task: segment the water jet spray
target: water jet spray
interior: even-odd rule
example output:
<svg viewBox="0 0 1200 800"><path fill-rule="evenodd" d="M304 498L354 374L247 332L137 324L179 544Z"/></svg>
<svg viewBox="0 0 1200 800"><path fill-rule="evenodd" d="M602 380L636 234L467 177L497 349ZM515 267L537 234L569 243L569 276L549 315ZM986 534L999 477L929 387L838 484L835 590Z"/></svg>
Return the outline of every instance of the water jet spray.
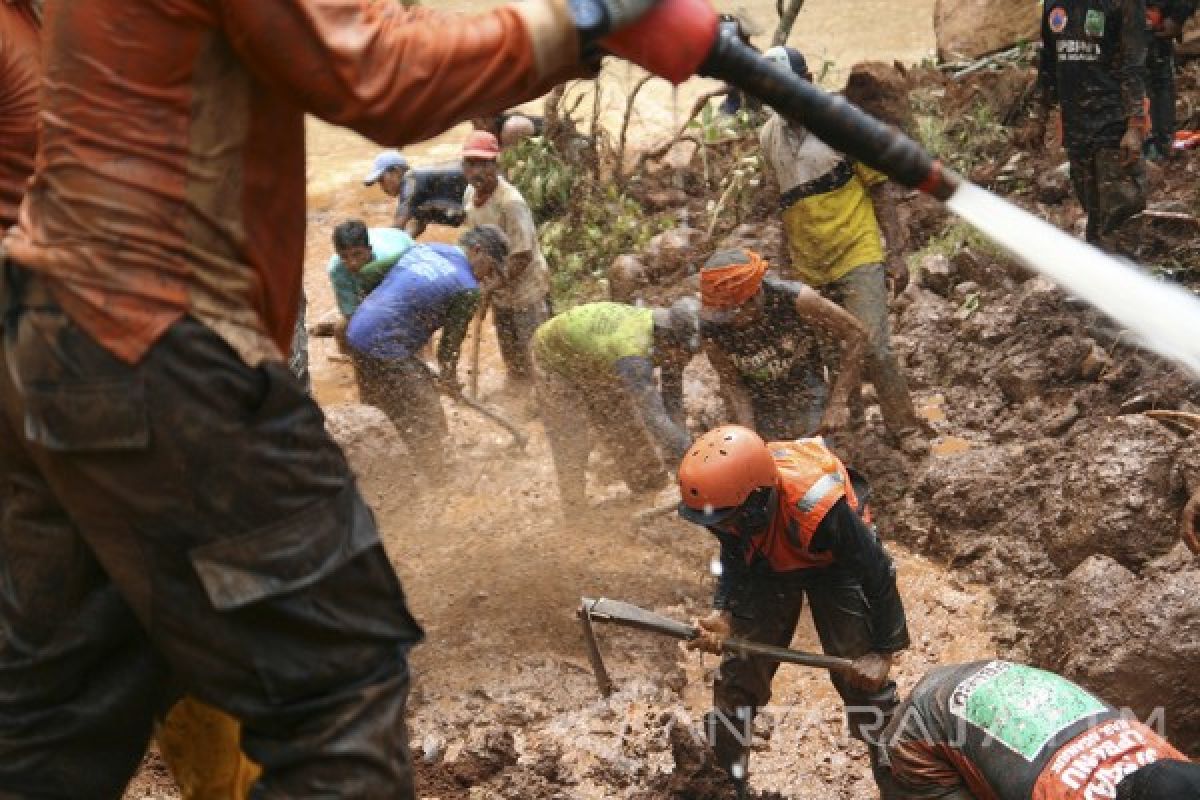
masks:
<svg viewBox="0 0 1200 800"><path fill-rule="evenodd" d="M887 175L892 180L935 197L1023 265L1043 275L1112 318L1135 335L1139 343L1200 376L1200 299L1181 287L1159 281L1133 263L1102 252L948 170L919 144L835 94L828 93L769 61L727 28L722 28L708 0L663 0L641 23L604 41L605 46L617 55L644 66L652 65L657 73L677 83L694 74L719 79L759 99L833 147Z"/></svg>

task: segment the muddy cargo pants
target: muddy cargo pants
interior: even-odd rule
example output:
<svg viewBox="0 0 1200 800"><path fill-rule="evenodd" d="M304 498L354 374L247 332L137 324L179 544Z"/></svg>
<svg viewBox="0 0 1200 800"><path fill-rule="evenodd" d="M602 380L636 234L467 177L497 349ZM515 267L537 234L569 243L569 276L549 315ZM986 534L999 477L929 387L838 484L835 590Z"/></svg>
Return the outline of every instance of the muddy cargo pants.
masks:
<svg viewBox="0 0 1200 800"><path fill-rule="evenodd" d="M597 439L616 463L624 481L632 492L642 492L664 488L668 480L667 471L659 454L653 437L642 421L642 417L628 393L616 382L575 382L535 364L537 399L556 471L561 502L565 508L580 507L586 503L586 470L590 454Z"/></svg>
<svg viewBox="0 0 1200 800"><path fill-rule="evenodd" d="M1101 147L1091 150L1068 150L1071 180L1077 198L1087 214L1086 241L1114 253L1118 250L1117 233L1122 224L1146 207L1146 177L1144 163L1140 160L1132 166L1122 166L1120 149L1113 147Z"/></svg>
<svg viewBox="0 0 1200 800"><path fill-rule="evenodd" d="M755 584L735 605L732 636L779 647L790 647L807 594L814 622L824 653L854 659L872 651L872 636L869 605L857 579L836 569L827 569L809 579L804 585L765 580ZM706 720L706 732L718 762L727 771L747 757L753 718L771 699L771 684L779 663L762 658L727 655L720 665L714 685L714 709ZM830 673L831 681L845 704L850 735L868 743L876 739L890 720L899 702L895 682L890 682L876 693L864 692L849 685L841 675ZM870 747L872 764L876 764L878 752Z"/></svg>
<svg viewBox="0 0 1200 800"><path fill-rule="evenodd" d="M870 264L855 268L843 277L820 288L822 293L844 308L858 320L866 330L868 339L864 369L866 375L874 385L885 427L895 436L920 428L905 375L892 349L886 271L882 264Z"/></svg>
<svg viewBox="0 0 1200 800"><path fill-rule="evenodd" d="M521 307L501 307L493 304L493 316L498 345L510 379L518 383L527 383L533 380L531 347L532 338L538 327L550 317L548 299L541 299L529 306Z"/></svg>
<svg viewBox="0 0 1200 800"><path fill-rule="evenodd" d="M421 636L342 453L325 431L321 412L281 362L250 369L211 331L187 316L174 324L136 366L116 360L60 312L41 280L10 266L0 287L0 719L0 798L118 798L144 753L154 720L181 689L240 719L245 753L265 769L253 798L414 798L404 713L408 684L407 651Z"/></svg>

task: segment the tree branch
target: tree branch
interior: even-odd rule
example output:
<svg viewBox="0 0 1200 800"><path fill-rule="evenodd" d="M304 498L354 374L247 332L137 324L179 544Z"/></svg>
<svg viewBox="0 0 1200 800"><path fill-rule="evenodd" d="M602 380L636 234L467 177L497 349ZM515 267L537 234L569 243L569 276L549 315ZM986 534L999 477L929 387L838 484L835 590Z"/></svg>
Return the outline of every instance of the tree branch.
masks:
<svg viewBox="0 0 1200 800"><path fill-rule="evenodd" d="M785 0L777 0L776 7L779 18L778 26L772 38L772 46L784 45L789 38L796 19L804 4L805 0L788 0L786 8L784 4Z"/></svg>

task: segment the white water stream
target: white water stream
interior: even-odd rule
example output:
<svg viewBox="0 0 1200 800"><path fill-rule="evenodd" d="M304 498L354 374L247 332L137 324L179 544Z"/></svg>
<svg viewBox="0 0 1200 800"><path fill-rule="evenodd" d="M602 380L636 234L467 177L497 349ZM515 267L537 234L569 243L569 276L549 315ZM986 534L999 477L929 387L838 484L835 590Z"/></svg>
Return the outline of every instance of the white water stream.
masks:
<svg viewBox="0 0 1200 800"><path fill-rule="evenodd" d="M1052 280L1064 289L1086 301L1134 334L1139 344L1181 365L1200 378L1200 298L1181 287L1158 280L1133 263L1104 253L978 186L964 182L947 202L947 206L1024 265Z"/></svg>

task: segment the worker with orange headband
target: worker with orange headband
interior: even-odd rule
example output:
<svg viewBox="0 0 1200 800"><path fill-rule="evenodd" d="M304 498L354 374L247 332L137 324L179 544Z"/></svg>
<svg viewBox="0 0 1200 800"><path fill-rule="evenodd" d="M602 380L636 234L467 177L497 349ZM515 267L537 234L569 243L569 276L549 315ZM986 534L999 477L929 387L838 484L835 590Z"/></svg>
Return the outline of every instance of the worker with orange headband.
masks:
<svg viewBox="0 0 1200 800"><path fill-rule="evenodd" d="M848 399L851 389L858 385L868 333L853 315L803 283L784 280L768 274L768 263L754 251L741 248L717 251L701 270L701 327L705 350L721 381L721 388L730 420L757 431L767 440L789 440L818 433L834 433L844 428L848 420ZM819 345L822 334L840 344L841 358L831 389L826 385Z"/></svg>

